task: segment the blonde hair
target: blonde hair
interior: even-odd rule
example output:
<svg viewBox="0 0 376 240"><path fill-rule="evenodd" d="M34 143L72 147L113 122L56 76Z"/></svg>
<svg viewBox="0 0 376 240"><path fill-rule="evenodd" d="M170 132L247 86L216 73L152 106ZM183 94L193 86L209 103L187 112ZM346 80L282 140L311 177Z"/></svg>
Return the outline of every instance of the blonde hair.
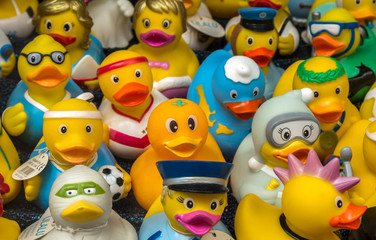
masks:
<svg viewBox="0 0 376 240"><path fill-rule="evenodd" d="M172 11L175 15L180 14L181 21L183 26L183 32L187 31L186 30L186 23L187 19L186 10L182 1L180 0L139 0L136 4L134 10L134 24L136 24L136 20L139 16L146 6L151 10L154 12L162 14L163 13L169 13L169 11Z"/></svg>
<svg viewBox="0 0 376 240"><path fill-rule="evenodd" d="M86 8L84 1L80 0L45 0L40 3L38 7L36 16L33 18L33 23L37 30L42 18L48 16L65 12L65 11L72 10L76 15L79 21L83 25L85 29L83 42L81 43L81 47L86 50L90 47L91 40L89 35L93 24L92 18L90 16Z"/></svg>

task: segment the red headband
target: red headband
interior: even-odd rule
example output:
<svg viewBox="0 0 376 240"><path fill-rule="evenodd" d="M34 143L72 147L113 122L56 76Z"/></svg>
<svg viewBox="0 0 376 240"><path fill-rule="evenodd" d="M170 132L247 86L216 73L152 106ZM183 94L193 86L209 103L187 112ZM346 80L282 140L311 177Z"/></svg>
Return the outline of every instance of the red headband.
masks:
<svg viewBox="0 0 376 240"><path fill-rule="evenodd" d="M109 71L122 67L129 65L138 63L143 62L148 62L147 58L142 56L138 57L123 60L106 65L97 69L97 76L98 76Z"/></svg>

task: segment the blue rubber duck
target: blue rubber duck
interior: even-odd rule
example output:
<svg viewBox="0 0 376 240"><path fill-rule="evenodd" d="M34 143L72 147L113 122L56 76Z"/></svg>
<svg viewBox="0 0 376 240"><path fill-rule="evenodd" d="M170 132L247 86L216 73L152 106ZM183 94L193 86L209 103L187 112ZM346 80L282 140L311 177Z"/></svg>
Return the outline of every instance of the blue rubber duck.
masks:
<svg viewBox="0 0 376 240"><path fill-rule="evenodd" d="M232 160L237 148L243 139L251 130L252 119L256 111L262 102L265 85L264 76L259 66L250 58L243 56L234 56L223 50L217 50L207 57L198 70L193 80L188 92L187 98L198 104L204 111L208 119L209 125L209 131L213 136L217 142L224 156L228 160Z"/></svg>

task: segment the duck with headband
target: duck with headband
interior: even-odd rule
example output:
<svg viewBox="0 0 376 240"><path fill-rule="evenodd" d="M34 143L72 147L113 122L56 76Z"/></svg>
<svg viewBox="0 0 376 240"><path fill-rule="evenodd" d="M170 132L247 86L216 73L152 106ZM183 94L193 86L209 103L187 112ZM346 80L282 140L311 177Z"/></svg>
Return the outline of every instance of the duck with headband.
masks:
<svg viewBox="0 0 376 240"><path fill-rule="evenodd" d="M159 104L168 99L162 94L153 88L153 78L152 73L146 58L136 53L129 50L120 50L109 55L101 64L97 71L99 83L105 99L103 100L99 109L102 113L104 117L104 123L109 127L109 147L114 155L127 159L135 159L147 149L150 145L147 134L146 126L151 113Z"/></svg>
<svg viewBox="0 0 376 240"><path fill-rule="evenodd" d="M31 201L44 210L48 208L48 199L53 182L64 171L80 164L85 165L93 169L104 173L109 170L103 170L104 165L111 170L119 173L122 185L121 194L113 192L113 200L118 200L122 197L126 196L130 189L130 176L119 166L118 166L115 159L104 143L108 141L108 136L102 120L102 114L97 110L95 106L81 99L67 99L56 104L48 111L44 114L43 137L31 155L29 160L19 167L13 175L24 180L25 196L27 201ZM29 169L32 168L25 174L24 169ZM41 166L38 168L33 168L34 165ZM36 162L40 164L33 164Z"/></svg>
<svg viewBox="0 0 376 240"><path fill-rule="evenodd" d="M90 89L96 89L98 86L98 82L96 79L96 70L105 56L101 44L97 38L90 34L91 29L93 22L87 10L86 5L83 0L44 0L38 7L38 12L33 20L36 30L39 34L47 34L51 36L65 47L71 56L72 62L72 79L82 86L86 86Z"/></svg>
<svg viewBox="0 0 376 240"><path fill-rule="evenodd" d="M148 60L153 73L154 87L169 98L178 97L186 97L188 89L199 66L198 60L194 52L192 51L181 37L186 30L186 11L183 2L179 0L139 0L135 6L134 17L134 29L140 44L133 45L128 49L145 56Z"/></svg>

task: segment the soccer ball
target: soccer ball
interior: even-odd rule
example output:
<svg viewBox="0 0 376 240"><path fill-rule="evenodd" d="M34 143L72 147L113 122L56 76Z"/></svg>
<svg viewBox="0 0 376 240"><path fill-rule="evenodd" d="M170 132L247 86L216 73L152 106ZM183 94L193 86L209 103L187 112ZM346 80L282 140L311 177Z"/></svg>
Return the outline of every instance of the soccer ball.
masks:
<svg viewBox="0 0 376 240"><path fill-rule="evenodd" d="M116 166L108 165L106 165L99 168L98 172L102 175L109 185L110 186L110 190L112 194L112 198L114 202L119 200L122 195L123 195L124 191L124 185L123 172L119 170Z"/></svg>

